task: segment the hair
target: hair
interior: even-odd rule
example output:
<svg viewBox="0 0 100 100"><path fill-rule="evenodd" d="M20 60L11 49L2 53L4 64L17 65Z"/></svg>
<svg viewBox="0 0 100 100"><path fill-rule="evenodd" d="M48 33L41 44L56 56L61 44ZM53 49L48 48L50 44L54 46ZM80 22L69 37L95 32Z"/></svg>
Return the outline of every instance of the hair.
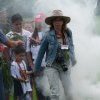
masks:
<svg viewBox="0 0 100 100"><path fill-rule="evenodd" d="M16 54L25 53L25 48L23 46L17 45L19 46L16 46L13 50L14 53Z"/></svg>
<svg viewBox="0 0 100 100"><path fill-rule="evenodd" d="M11 22L14 23L16 21L23 21L23 20L22 16L18 13L14 15L11 17Z"/></svg>
<svg viewBox="0 0 100 100"><path fill-rule="evenodd" d="M32 35L32 38L36 39L38 36L38 29L35 27L34 31ZM33 39L33 41L31 41L30 46L33 44L37 44L36 43Z"/></svg>
<svg viewBox="0 0 100 100"><path fill-rule="evenodd" d="M67 33L66 21L65 23L63 19L62 18L63 22L62 28L61 32L63 33L63 43L66 44L66 40L64 34L66 31ZM53 21L56 19L53 19L51 23L50 30L54 30Z"/></svg>
<svg viewBox="0 0 100 100"><path fill-rule="evenodd" d="M63 21L62 32L63 32L68 29L66 27L66 22L62 19ZM51 23L50 30L53 30L54 29L53 22L56 18L54 18Z"/></svg>
<svg viewBox="0 0 100 100"><path fill-rule="evenodd" d="M38 28L35 27L34 31L32 35L32 37L36 39L36 38L38 35Z"/></svg>

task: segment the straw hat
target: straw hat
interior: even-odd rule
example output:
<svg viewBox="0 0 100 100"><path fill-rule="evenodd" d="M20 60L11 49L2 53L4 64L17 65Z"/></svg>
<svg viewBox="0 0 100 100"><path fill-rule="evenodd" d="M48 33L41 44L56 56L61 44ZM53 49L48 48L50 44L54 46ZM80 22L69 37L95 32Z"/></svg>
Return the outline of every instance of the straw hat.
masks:
<svg viewBox="0 0 100 100"><path fill-rule="evenodd" d="M63 21L66 23L69 23L71 19L69 19L71 18L67 16L63 16L63 12L60 10L53 10L52 15L46 18L45 21L46 24L51 25L53 20L56 18L60 18L64 20Z"/></svg>

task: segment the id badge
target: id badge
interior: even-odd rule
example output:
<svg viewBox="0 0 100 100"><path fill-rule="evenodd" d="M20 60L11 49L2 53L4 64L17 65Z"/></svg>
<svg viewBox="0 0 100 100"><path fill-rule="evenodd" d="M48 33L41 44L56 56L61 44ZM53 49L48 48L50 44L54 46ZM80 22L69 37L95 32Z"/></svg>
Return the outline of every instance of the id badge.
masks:
<svg viewBox="0 0 100 100"><path fill-rule="evenodd" d="M68 45L61 45L61 49L63 50L65 50L63 49L68 50Z"/></svg>

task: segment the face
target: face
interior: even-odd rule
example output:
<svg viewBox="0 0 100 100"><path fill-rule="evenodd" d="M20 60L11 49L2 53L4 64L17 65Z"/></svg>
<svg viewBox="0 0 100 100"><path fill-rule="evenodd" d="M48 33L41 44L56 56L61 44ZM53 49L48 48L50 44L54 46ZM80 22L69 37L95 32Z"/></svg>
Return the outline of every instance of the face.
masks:
<svg viewBox="0 0 100 100"><path fill-rule="evenodd" d="M19 54L15 54L16 58L17 63L18 62L21 62L23 59L24 61L25 53L21 53Z"/></svg>
<svg viewBox="0 0 100 100"><path fill-rule="evenodd" d="M32 24L26 23L25 22L24 27L25 29L31 32L33 32L33 29Z"/></svg>
<svg viewBox="0 0 100 100"><path fill-rule="evenodd" d="M13 29L17 32L21 32L22 30L22 21L18 20L20 21L16 21L11 25L13 25Z"/></svg>
<svg viewBox="0 0 100 100"><path fill-rule="evenodd" d="M53 25L55 30L57 31L61 31L62 30L63 20L61 18L57 18L53 20Z"/></svg>
<svg viewBox="0 0 100 100"><path fill-rule="evenodd" d="M41 22L37 22L36 24L35 22L35 27L39 30L37 31L42 31L42 23Z"/></svg>

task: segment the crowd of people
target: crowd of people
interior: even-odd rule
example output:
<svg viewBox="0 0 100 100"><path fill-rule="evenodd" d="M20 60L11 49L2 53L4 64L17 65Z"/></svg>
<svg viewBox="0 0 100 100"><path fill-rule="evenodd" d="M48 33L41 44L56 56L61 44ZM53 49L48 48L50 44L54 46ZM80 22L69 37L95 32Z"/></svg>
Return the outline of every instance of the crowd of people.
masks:
<svg viewBox="0 0 100 100"><path fill-rule="evenodd" d="M0 31L0 42L9 47L10 47L9 52L8 50L9 56L8 58L10 62L10 72L13 82L13 87L12 85L13 90L13 94L14 100L33 100L33 96L34 90L33 85L35 86L37 94L38 100L73 100L73 95L71 91L71 80L70 75L71 71L71 67L75 65L76 61L74 49L73 38L71 30L67 27L67 25L71 20L71 18L67 16L64 16L62 11L60 10L53 10L51 14L51 16L46 17L44 20L35 20L35 23L34 32L31 26L31 31L23 28L23 19L21 15L19 14L14 14L11 18L11 25L12 27L10 31L5 35ZM50 28L44 30L42 22L44 21L49 27ZM2 97L5 95L0 95L0 100L6 100ZM64 93L64 95L61 95L60 93L61 89ZM4 91L2 90L0 90L0 91Z"/></svg>

